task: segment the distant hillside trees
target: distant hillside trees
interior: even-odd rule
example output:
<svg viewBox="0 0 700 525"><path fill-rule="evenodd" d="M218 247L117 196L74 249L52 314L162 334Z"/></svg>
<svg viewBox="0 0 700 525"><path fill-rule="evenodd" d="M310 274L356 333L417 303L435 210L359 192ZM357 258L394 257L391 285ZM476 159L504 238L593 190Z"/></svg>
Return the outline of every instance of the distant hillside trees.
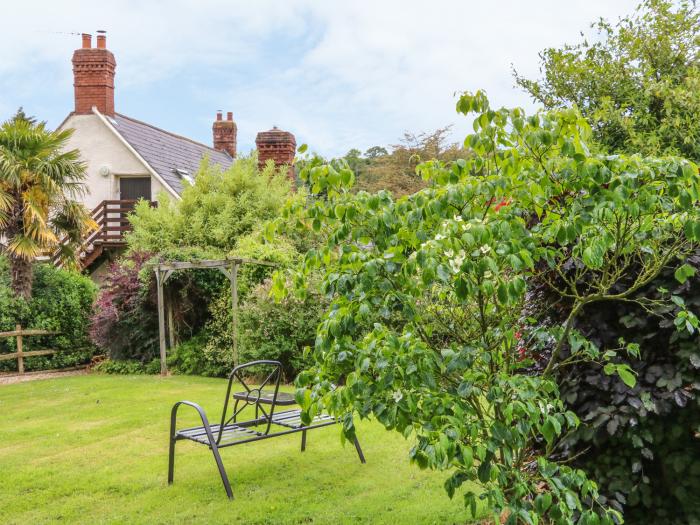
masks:
<svg viewBox="0 0 700 525"><path fill-rule="evenodd" d="M426 184L415 171L416 166L423 161L434 159L445 161L450 161L464 156L466 152L459 144L450 142L451 126L446 126L429 133L412 133L406 132L398 144L389 145L388 149L381 146L370 147L363 155L360 150L353 148L343 157L355 175L357 192L362 190L373 193L383 189L389 191L396 197L411 194L424 188Z"/></svg>

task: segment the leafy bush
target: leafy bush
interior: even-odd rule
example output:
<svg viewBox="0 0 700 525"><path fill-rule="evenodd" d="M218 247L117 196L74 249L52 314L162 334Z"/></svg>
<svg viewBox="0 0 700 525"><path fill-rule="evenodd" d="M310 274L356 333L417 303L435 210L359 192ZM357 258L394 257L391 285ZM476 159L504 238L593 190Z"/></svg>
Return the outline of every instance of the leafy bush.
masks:
<svg viewBox="0 0 700 525"><path fill-rule="evenodd" d="M283 364L285 381L292 381L300 371L309 366L310 360L304 353L304 348L313 344L317 327L327 303L323 297L317 294L309 294L303 299L288 297L279 303L270 297L271 280L253 289L239 310L239 362L245 362L260 359L278 360ZM178 354L188 352L181 359L184 364L178 367L186 373L201 373L205 375L225 376L231 371L233 359L232 320L230 302L224 294L212 307L212 320L207 327L208 338L204 347L196 350L188 345L178 348Z"/></svg>
<svg viewBox="0 0 700 525"><path fill-rule="evenodd" d="M60 332L54 336L29 337L25 339L25 350L44 348L59 350L55 355L34 357L25 359L25 370L39 370L70 367L89 362L96 350L88 336L89 320L96 293L96 287L90 279L74 271L58 269L48 264L36 264L34 269L32 298L28 301L14 296L10 286L9 267L7 258L0 256L0 331L14 330L16 324L21 324L23 328L42 329ZM0 352L15 352L14 340L0 338ZM0 370L16 370L16 361L2 361L0 365Z"/></svg>
<svg viewBox="0 0 700 525"><path fill-rule="evenodd" d="M207 336L202 332L179 344L173 349L168 357L168 368L178 374L199 375L215 377L224 377L231 369L224 370L218 365L207 360L204 350L207 343Z"/></svg>
<svg viewBox="0 0 700 525"><path fill-rule="evenodd" d="M682 314L684 308L700 312L700 279L692 276L679 285L672 268L668 268L648 286L638 292L634 300L644 302L660 300L662 294L659 289L670 291L678 304L652 304L645 309L639 302L619 302L606 304L585 311L575 327L600 348L612 348L620 337L640 345L640 359L628 362L638 379L632 390L616 377L602 375L600 365L578 365L561 376L562 394L568 405L582 417L583 424L565 443L566 456L577 458L577 464L589 471L599 481L602 491L614 505L623 510L631 523L688 523L700 518L700 502L691 495L700 493L700 442L696 435L700 422L700 402L697 393L700 388L700 336ZM687 259L696 273L700 270L700 253ZM690 329L693 333L678 330L677 325Z"/></svg>
<svg viewBox="0 0 700 525"><path fill-rule="evenodd" d="M575 327L584 312L614 302L634 302L646 307L680 308L671 315L683 330L696 330L699 320L667 292L652 303L635 295L671 265L680 281L694 272L684 261L700 242L699 179L696 166L684 160L599 155L590 145L591 129L575 109L541 112L528 118L521 109L491 109L483 93L462 95L456 107L461 113L476 113L473 133L464 140L474 155L451 163L426 162L417 169L433 186L395 202L387 192L351 194L352 172L344 162L308 162L301 174L315 193L325 192L327 199L288 208L277 224L282 231L290 227L324 232L324 245L308 252L292 283L303 292L306 274L322 272L322 290L333 298L316 333L313 368L299 374L297 398L307 422L321 409L341 416L346 436L354 433L353 416L377 418L385 427L416 438L409 457L420 466L451 471L444 488L451 497L463 489L465 505L474 512L479 500L487 502L496 523L500 518L510 525L526 523L620 523L621 513L599 498L598 485L560 453L564 438L580 425L577 416L565 406L555 379L575 364L599 363L604 375L621 378L627 390L635 387L634 371L618 357L639 354L639 345L616 340L614 348L599 348ZM545 281L561 300L540 316L554 316L562 303L568 308L564 321L523 334L523 324L535 323L525 313L525 300L532 284ZM530 349L536 341L553 342L539 369ZM283 297L289 277L278 273L272 290Z"/></svg>
<svg viewBox="0 0 700 525"><path fill-rule="evenodd" d="M159 206L154 208L144 202L139 204L130 218L134 228L127 236L130 250L158 253L164 250L182 247L197 247L224 256L235 246L239 238L255 230L263 221L277 216L290 190L288 179L270 166L258 172L256 157L240 157L228 170L222 171L217 167L204 162L196 175L194 185L186 185L180 201L169 200L166 195L159 195Z"/></svg>
<svg viewBox="0 0 700 525"><path fill-rule="evenodd" d="M304 352L305 348L313 346L316 335L316 330L328 305L328 301L321 294L315 293L307 294L303 299L289 296L278 302L270 297L271 281L267 281L255 289L240 312L241 335L240 342L240 356L241 362L263 359L279 360L284 366L284 377L286 381L293 381L299 373L311 366L311 358Z"/></svg>
<svg viewBox="0 0 700 525"><path fill-rule="evenodd" d="M159 255L132 251L111 266L98 299L96 311L92 319L91 335L95 343L107 351L113 360L136 360L145 364L159 356L158 322L157 315L157 293L154 274L151 265L163 259L172 261L205 259L212 257L210 252L195 248L181 249L165 250ZM228 280L218 271L206 271L188 270L174 273L167 282L164 290L166 303L173 311L174 338L188 338L201 329L209 318L208 309L210 298L228 287Z"/></svg>
<svg viewBox="0 0 700 525"><path fill-rule="evenodd" d="M302 359L303 346L309 343L309 330L313 331L318 321L318 313L311 303L298 303L290 302L287 306L299 320L295 322L268 297L269 285L260 286L275 268L250 264L241 268L239 290L239 360L242 362L266 356L271 359L279 358L283 360L289 379L294 376ZM200 356L201 362L194 367L206 375L224 376L230 372L233 364L232 311L231 295L228 287L224 287L209 307L210 318L204 331L206 342ZM298 260L299 255L291 244L281 236L273 243L266 242L259 235L255 234L241 238L235 253L243 257L266 260L286 269ZM280 338L274 343L259 334L252 333L263 328L278 332ZM262 319L265 314L271 316L266 320ZM279 343L279 349L272 348Z"/></svg>

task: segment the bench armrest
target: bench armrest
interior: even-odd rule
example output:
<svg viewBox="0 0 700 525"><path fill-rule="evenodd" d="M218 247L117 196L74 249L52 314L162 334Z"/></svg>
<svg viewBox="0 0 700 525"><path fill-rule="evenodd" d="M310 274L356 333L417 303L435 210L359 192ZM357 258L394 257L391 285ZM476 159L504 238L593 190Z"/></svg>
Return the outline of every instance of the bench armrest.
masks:
<svg viewBox="0 0 700 525"><path fill-rule="evenodd" d="M174 405L171 412L171 439L176 439L176 423L178 411L181 405L185 405L195 409L199 415L208 438L210 444L214 443L214 439L208 419L203 408L194 402L184 400L176 403Z"/></svg>

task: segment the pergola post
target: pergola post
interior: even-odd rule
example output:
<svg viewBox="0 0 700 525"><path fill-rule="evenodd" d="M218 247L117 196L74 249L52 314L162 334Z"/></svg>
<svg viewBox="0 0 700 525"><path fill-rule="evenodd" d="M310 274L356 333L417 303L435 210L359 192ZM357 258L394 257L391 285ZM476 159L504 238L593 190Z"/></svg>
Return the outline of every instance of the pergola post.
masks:
<svg viewBox="0 0 700 525"><path fill-rule="evenodd" d="M157 303L159 331L159 341L160 355L161 375L164 376L167 374L166 351L165 323L164 300L163 286L164 282L164 276L160 267L156 267L155 269L157 289Z"/></svg>
<svg viewBox="0 0 700 525"><path fill-rule="evenodd" d="M233 347L233 365L235 368L239 363L238 348L238 286L237 279L239 264L238 262L234 262L231 267L230 281L231 281L232 312Z"/></svg>

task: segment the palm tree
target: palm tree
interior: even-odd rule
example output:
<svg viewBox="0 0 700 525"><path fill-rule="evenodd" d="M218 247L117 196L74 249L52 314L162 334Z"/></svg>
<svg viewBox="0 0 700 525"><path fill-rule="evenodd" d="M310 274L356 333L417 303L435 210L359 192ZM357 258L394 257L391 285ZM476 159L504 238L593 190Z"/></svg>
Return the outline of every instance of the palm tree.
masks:
<svg viewBox="0 0 700 525"><path fill-rule="evenodd" d="M59 249L59 257L69 265L76 263L76 248L84 234L96 226L85 207L74 199L85 193L85 164L80 160L78 150L63 151L72 131L48 131L44 122L36 124L35 119L27 117L21 108L16 115L0 126L0 253L6 254L10 260L12 290L19 297L29 299L32 293L33 263L37 256Z"/></svg>

